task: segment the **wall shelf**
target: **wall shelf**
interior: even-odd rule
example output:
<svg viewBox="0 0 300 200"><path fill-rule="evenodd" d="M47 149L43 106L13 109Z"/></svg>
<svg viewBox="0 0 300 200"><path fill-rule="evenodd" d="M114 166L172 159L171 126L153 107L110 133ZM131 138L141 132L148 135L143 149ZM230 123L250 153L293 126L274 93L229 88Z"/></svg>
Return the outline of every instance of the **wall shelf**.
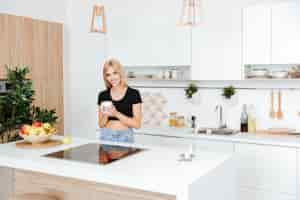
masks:
<svg viewBox="0 0 300 200"><path fill-rule="evenodd" d="M244 75L245 79L263 80L267 79L268 81L269 79L276 80L281 80L300 79L300 65L298 64L255 64L251 65L249 64L244 66Z"/></svg>
<svg viewBox="0 0 300 200"><path fill-rule="evenodd" d="M128 83L130 86L138 88L161 88L180 89L187 88L188 84L193 83L198 86L199 89L223 89L224 87L233 86L239 90L300 90L300 80L295 79L283 80L277 81L279 80L269 79L261 80L249 79L251 80L229 81L213 81L179 80L163 80L159 81L145 80L140 81L136 80L129 80Z"/></svg>
<svg viewBox="0 0 300 200"><path fill-rule="evenodd" d="M146 81L148 80L152 81L177 80L187 80L191 79L191 67L189 66L125 66L124 69L128 80Z"/></svg>

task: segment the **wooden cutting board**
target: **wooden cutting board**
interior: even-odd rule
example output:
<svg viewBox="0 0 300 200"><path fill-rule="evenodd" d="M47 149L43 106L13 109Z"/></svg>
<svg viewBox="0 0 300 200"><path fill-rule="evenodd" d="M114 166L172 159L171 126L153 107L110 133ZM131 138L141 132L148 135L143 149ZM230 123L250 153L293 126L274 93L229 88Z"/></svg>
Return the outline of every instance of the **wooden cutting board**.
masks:
<svg viewBox="0 0 300 200"><path fill-rule="evenodd" d="M49 148L61 145L62 144L63 144L61 140L48 140L48 141L41 143L34 144L30 143L24 141L16 143L16 147L21 148L30 148L34 149L45 148Z"/></svg>
<svg viewBox="0 0 300 200"><path fill-rule="evenodd" d="M254 134L261 135L280 135L278 136L283 135L290 135L288 134L295 131L294 129L282 128L271 128L267 130L259 130Z"/></svg>

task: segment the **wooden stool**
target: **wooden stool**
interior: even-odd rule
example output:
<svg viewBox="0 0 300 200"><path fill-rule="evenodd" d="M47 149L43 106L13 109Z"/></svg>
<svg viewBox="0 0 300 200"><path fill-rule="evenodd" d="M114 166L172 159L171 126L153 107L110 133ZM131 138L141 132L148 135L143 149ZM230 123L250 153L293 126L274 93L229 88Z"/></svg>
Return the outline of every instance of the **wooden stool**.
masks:
<svg viewBox="0 0 300 200"><path fill-rule="evenodd" d="M42 194L30 193L31 194L26 194L16 195L16 196L11 199L13 200L60 200L57 197L49 195Z"/></svg>

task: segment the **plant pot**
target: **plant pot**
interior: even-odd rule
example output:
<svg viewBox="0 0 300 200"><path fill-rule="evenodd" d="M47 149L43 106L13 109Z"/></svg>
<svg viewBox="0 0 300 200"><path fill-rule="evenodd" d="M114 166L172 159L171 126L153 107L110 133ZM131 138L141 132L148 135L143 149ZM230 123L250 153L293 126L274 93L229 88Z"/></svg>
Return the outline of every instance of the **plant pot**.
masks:
<svg viewBox="0 0 300 200"><path fill-rule="evenodd" d="M197 93L193 95L192 98L186 98L187 102L194 105L199 105L201 102L201 97L199 93Z"/></svg>
<svg viewBox="0 0 300 200"><path fill-rule="evenodd" d="M233 107L238 105L239 103L239 99L237 94L235 94L230 97L232 98L227 98L223 97L223 100L224 104L230 107Z"/></svg>
<svg viewBox="0 0 300 200"><path fill-rule="evenodd" d="M14 130L9 130L4 132L0 134L0 144L9 143L7 142L12 142L20 140L19 133L18 135L19 130L17 129L12 129Z"/></svg>

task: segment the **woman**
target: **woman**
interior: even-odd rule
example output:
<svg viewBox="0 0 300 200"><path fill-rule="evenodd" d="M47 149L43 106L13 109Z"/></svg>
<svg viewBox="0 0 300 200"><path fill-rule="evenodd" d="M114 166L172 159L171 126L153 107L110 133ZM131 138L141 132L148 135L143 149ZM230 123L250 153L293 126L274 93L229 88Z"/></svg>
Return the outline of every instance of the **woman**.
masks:
<svg viewBox="0 0 300 200"><path fill-rule="evenodd" d="M141 106L142 100L139 91L128 86L125 79L125 75L120 62L114 59L110 59L105 62L103 69L103 77L106 88L107 89L99 93L98 100L99 110L98 121L101 132L100 139L103 140L132 143L134 140L132 128L140 128L141 124ZM109 109L104 111L102 105L100 104L105 101L111 101L113 105L108 108Z"/></svg>

